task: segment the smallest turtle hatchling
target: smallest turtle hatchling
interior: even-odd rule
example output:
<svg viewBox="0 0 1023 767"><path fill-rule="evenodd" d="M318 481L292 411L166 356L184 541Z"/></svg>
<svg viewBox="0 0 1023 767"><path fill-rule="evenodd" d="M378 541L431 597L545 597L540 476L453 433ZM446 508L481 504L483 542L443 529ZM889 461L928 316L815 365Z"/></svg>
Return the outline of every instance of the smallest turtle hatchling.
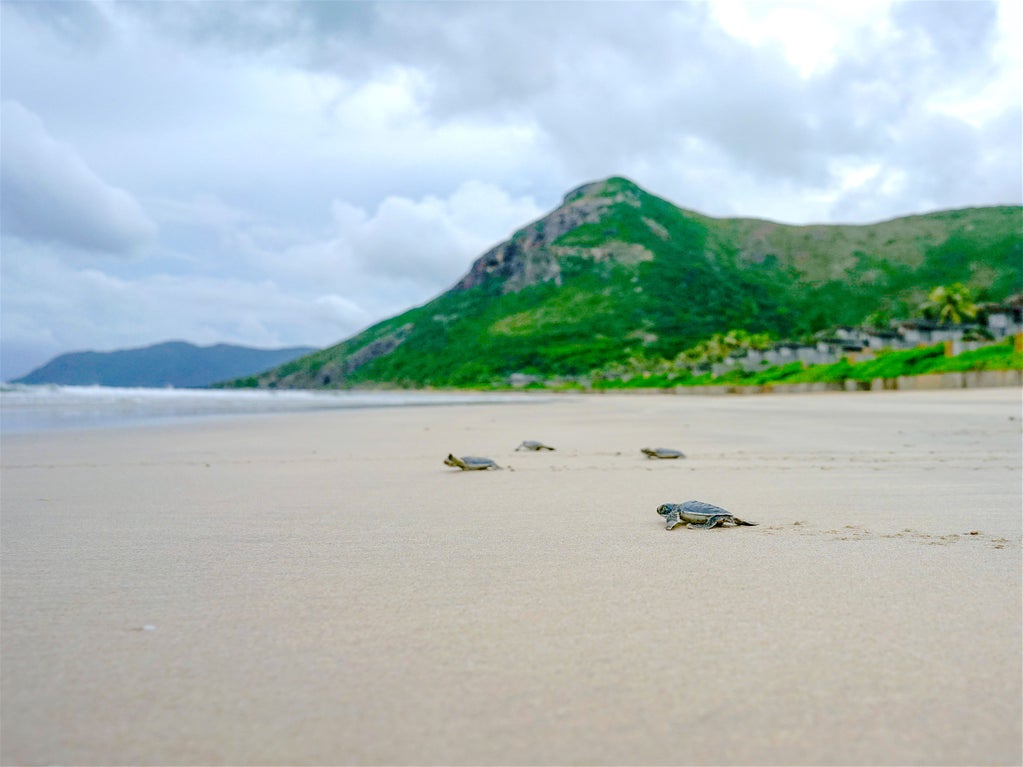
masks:
<svg viewBox="0 0 1023 767"><path fill-rule="evenodd" d="M538 441L530 440L525 440L514 450L540 451L545 450L554 451L555 448Z"/></svg>
<svg viewBox="0 0 1023 767"><path fill-rule="evenodd" d="M674 459L685 458L684 452L677 450L663 447L653 448L644 447L640 450L649 458L666 459Z"/></svg>
<svg viewBox="0 0 1023 767"><path fill-rule="evenodd" d="M656 509L657 513L666 519L666 530L670 530L683 523L688 527L706 529L727 525L736 526L754 526L758 524L741 520L725 509L712 504L696 500L691 500L681 503L671 503L663 504Z"/></svg>
<svg viewBox="0 0 1023 767"><path fill-rule="evenodd" d="M459 468L463 470L479 470L498 469L502 468L492 459L482 457L468 456L458 457L450 453L444 461L446 465Z"/></svg>

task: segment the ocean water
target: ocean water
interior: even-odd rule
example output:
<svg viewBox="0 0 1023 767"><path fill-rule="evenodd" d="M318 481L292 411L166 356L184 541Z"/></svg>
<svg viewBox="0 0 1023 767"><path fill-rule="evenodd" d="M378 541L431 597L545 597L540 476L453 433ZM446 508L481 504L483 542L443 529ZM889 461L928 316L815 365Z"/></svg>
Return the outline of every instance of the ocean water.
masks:
<svg viewBox="0 0 1023 767"><path fill-rule="evenodd" d="M0 389L0 434L10 434L88 428L113 428L188 419L254 414L357 408L378 408L451 405L460 404L537 401L534 395L510 393L491 393L328 391L303 391L164 389L64 386L49 385L31 386L4 384Z"/></svg>

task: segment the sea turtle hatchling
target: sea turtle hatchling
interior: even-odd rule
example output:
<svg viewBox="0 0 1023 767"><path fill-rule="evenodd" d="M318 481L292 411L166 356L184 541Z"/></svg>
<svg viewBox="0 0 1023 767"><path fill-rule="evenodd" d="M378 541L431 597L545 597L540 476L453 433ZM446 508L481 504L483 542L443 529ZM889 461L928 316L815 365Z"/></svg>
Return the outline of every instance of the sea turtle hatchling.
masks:
<svg viewBox="0 0 1023 767"><path fill-rule="evenodd" d="M459 468L463 470L479 470L498 469L502 468L492 459L482 457L468 456L458 457L450 453L444 461L446 465Z"/></svg>
<svg viewBox="0 0 1023 767"><path fill-rule="evenodd" d="M644 447L640 449L648 458L667 459L677 459L685 457L684 453L678 450L663 447L653 448Z"/></svg>
<svg viewBox="0 0 1023 767"><path fill-rule="evenodd" d="M757 523L752 523L739 519L725 509L712 504L696 500L691 500L681 503L669 503L660 505L657 509L657 513L666 519L666 530L670 530L683 523L688 527L706 529L727 525L740 526L756 526Z"/></svg>
<svg viewBox="0 0 1023 767"><path fill-rule="evenodd" d="M514 450L540 451L545 450L554 451L555 448L538 441L530 440L525 440Z"/></svg>

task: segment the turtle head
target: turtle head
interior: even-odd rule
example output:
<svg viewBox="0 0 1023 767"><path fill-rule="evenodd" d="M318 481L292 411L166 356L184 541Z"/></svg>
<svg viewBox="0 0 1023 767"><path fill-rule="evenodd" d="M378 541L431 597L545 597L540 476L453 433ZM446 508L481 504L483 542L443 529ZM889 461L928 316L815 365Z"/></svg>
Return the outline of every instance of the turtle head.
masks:
<svg viewBox="0 0 1023 767"><path fill-rule="evenodd" d="M449 453L448 457L444 460L444 464L455 467L460 466L463 462L452 454Z"/></svg>
<svg viewBox="0 0 1023 767"><path fill-rule="evenodd" d="M663 516L667 516L671 510L672 504L661 504L657 509L657 514Z"/></svg>

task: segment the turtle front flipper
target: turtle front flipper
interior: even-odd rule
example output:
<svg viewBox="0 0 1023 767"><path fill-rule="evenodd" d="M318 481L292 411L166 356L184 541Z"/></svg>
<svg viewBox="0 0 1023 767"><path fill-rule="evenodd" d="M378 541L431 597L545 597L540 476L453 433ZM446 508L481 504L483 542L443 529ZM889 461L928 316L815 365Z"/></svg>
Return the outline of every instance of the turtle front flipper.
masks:
<svg viewBox="0 0 1023 767"><path fill-rule="evenodd" d="M678 509L669 511L665 516L667 530L671 530L683 522Z"/></svg>
<svg viewBox="0 0 1023 767"><path fill-rule="evenodd" d="M759 523L753 523L742 520L733 516L732 519L733 523L737 526L757 526Z"/></svg>

